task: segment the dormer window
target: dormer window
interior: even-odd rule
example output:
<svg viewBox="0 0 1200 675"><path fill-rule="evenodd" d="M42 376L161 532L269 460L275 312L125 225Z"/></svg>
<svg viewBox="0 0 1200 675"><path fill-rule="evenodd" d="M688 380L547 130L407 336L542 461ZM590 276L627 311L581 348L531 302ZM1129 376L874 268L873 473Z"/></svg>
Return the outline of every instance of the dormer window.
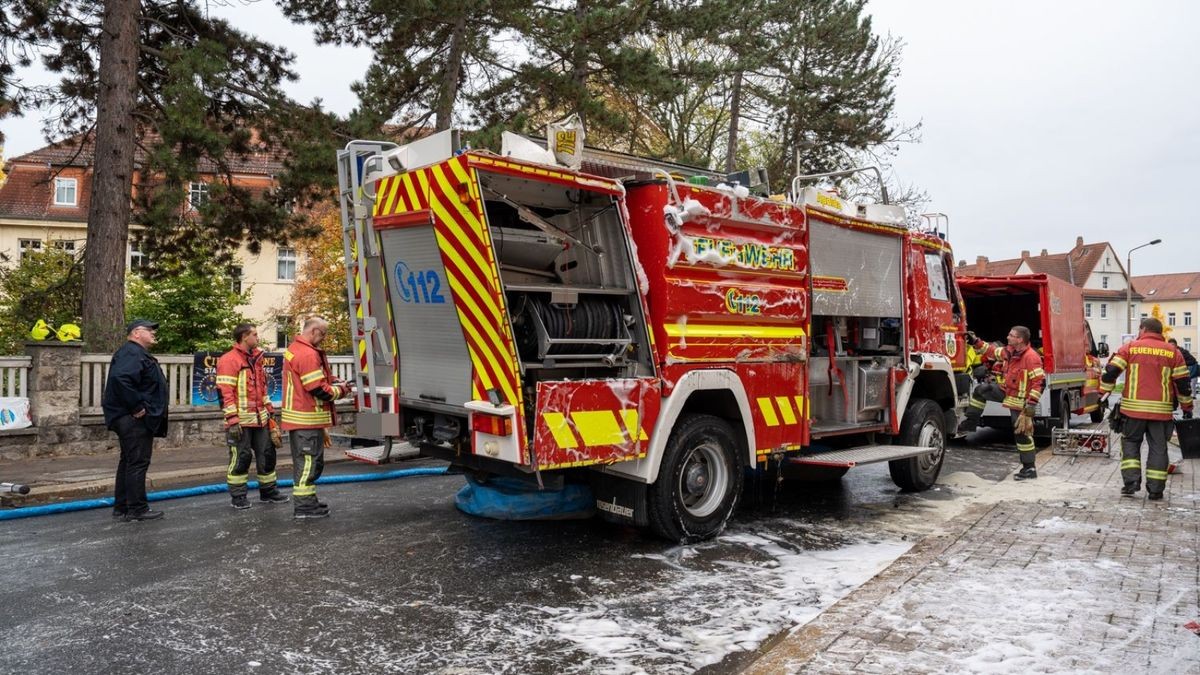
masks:
<svg viewBox="0 0 1200 675"><path fill-rule="evenodd" d="M1157 289L1150 289L1147 293L1147 295L1153 295L1156 293Z"/></svg>
<svg viewBox="0 0 1200 675"><path fill-rule="evenodd" d="M1182 289L1181 293L1186 294L1190 292L1190 287L1184 287L1186 288Z"/></svg>
<svg viewBox="0 0 1200 675"><path fill-rule="evenodd" d="M73 178L55 178L54 206L77 206L77 180Z"/></svg>

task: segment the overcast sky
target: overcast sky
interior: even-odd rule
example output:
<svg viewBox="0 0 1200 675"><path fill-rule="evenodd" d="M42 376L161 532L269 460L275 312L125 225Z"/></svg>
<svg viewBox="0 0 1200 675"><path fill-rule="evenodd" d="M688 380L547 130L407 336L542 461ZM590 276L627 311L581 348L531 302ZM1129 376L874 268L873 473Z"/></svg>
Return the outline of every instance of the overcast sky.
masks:
<svg viewBox="0 0 1200 675"><path fill-rule="evenodd" d="M1172 0L1137 3L1106 0L1058 0L1050 1L872 0L867 10L875 17L875 31L901 37L906 44L896 90L899 121L923 123L921 143L904 146L895 162L896 178L930 193L929 209L949 214L951 239L959 259L1017 257L1021 250L1065 252L1080 234L1089 242L1108 240L1122 259L1130 248L1160 237L1164 242L1135 253L1134 274L1200 271L1200 238L1195 217L1193 182L1200 178L1200 52L1194 44L1200 21L1200 3ZM366 51L314 46L307 30L289 25L268 0L244 6L239 0L209 0L213 13L296 52L301 79L290 88L299 100L323 99L326 107L343 114L355 105L348 84L361 76L371 56ZM8 138L5 156L12 157L42 144L37 119L0 122Z"/></svg>

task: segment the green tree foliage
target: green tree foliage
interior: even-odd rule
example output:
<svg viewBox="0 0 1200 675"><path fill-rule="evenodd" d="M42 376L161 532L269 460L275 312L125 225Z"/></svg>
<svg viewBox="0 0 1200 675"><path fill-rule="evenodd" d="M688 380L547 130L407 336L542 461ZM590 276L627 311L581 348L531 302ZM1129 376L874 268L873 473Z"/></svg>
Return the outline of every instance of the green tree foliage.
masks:
<svg viewBox="0 0 1200 675"><path fill-rule="evenodd" d="M136 198L135 221L144 227L144 250L155 260L186 260L196 269L215 262L228 263L237 244L246 239L253 253L263 240L283 241L313 233L296 208L325 197L336 178L333 149L340 144L337 120L320 110L320 105L299 106L282 94L281 83L294 77L291 54L217 19L210 19L199 1L187 0L11 0L0 20L0 115L36 108L49 112L47 131L53 137L75 137L81 144L96 140L95 178L88 237L96 254L88 263L84 318L106 345L118 339L124 270L111 262L122 256L128 233L130 199ZM276 189L255 191L232 184L239 163L272 156L290 155ZM19 70L36 58L62 79L57 87L39 90L22 84ZM208 204L194 213L184 208L188 185L202 176L213 177ZM142 182L135 196L131 189L135 151Z"/></svg>
<svg viewBox="0 0 1200 675"><path fill-rule="evenodd" d="M83 287L83 271L81 261L75 253L63 250L45 242L41 251L28 251L16 265L0 265L0 354L22 354L22 344L30 339L29 332L34 323L40 318L56 328L67 323L79 323Z"/></svg>
<svg viewBox="0 0 1200 675"><path fill-rule="evenodd" d="M249 301L249 293L238 294L232 291L232 280L227 274L216 272L199 272L185 268L156 279L145 279L137 275L130 276L126 322L135 318L146 318L159 322L157 352L183 354L206 350L226 350L232 343L232 333L237 324L246 320L235 308Z"/></svg>
<svg viewBox="0 0 1200 675"><path fill-rule="evenodd" d="M333 205L323 205L316 208L311 217L321 230L321 234L300 244L299 251L304 261L300 269L288 303L287 314L299 321L308 316L317 315L329 321L329 331L321 347L329 353L351 353L351 348L342 233L340 214Z"/></svg>

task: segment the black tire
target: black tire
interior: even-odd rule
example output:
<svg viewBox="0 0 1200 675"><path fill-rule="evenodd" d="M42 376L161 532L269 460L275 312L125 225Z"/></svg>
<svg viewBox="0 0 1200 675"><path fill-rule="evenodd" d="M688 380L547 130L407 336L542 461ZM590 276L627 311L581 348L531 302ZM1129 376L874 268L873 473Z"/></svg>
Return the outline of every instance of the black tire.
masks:
<svg viewBox="0 0 1200 675"><path fill-rule="evenodd" d="M904 491L925 491L934 485L944 462L946 438L943 411L936 402L926 399L916 399L910 403L901 423L900 434L897 439L897 444L901 445L933 447L937 450L925 455L888 462L892 481Z"/></svg>
<svg viewBox="0 0 1200 675"><path fill-rule="evenodd" d="M713 538L723 530L742 493L743 472L738 450L741 446L728 422L714 415L682 415L668 440L657 480L647 490L648 515L651 529L658 535L674 542L687 543Z"/></svg>

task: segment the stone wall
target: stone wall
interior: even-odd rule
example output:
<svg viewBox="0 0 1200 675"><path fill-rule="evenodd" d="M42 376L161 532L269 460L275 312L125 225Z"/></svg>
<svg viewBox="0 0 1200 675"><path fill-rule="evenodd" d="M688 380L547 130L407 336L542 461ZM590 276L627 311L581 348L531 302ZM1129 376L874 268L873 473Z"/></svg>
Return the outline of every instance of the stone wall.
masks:
<svg viewBox="0 0 1200 675"><path fill-rule="evenodd" d="M106 429L102 415L80 413L81 364L82 345L78 343L40 342L27 344L26 349L32 360L28 381L28 392L33 428L0 431L0 460L116 452L119 448L115 433ZM200 410L190 407L171 410L167 437L156 441L155 448L188 447L222 445L224 436L223 416L217 407ZM339 406L339 427L333 432L352 435L354 430L353 404Z"/></svg>

